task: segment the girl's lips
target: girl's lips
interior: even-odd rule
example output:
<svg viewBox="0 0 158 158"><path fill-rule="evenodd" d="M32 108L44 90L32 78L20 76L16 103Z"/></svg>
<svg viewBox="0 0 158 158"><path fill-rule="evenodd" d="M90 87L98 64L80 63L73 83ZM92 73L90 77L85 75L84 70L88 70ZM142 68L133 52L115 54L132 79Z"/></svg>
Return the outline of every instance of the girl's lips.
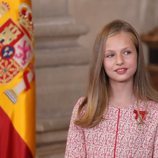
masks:
<svg viewBox="0 0 158 158"><path fill-rule="evenodd" d="M119 74L125 74L127 70L127 68L118 68L120 69L116 69L115 72Z"/></svg>

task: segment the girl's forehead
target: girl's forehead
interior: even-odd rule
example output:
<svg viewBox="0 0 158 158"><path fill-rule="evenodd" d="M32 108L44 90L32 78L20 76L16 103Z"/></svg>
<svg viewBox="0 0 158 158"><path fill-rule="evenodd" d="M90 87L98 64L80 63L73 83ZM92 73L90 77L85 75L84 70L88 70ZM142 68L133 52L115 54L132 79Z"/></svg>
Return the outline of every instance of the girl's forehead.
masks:
<svg viewBox="0 0 158 158"><path fill-rule="evenodd" d="M120 31L118 32L114 32L110 33L107 35L107 39L112 37L116 37L121 35L125 35L127 37L131 39L133 38L134 34L133 34L129 32L124 31Z"/></svg>
<svg viewBox="0 0 158 158"><path fill-rule="evenodd" d="M105 44L109 44L115 42L118 44L120 43L121 45L122 41L124 43L132 43L132 45L134 41L131 34L126 32L122 32L108 36L106 40L105 39Z"/></svg>
<svg viewBox="0 0 158 158"><path fill-rule="evenodd" d="M116 33L110 36L105 40L103 48L105 49L103 50L112 49L116 49L120 50L118 49L130 48L135 49L135 44L134 40L132 36L133 35L127 32L118 32L120 33Z"/></svg>
<svg viewBox="0 0 158 158"><path fill-rule="evenodd" d="M133 43L136 44L138 43L138 41L135 36L135 35L129 32L122 31L120 32L115 32L108 35L107 36L104 41L104 44L108 42L109 41L119 39L117 40L121 39L119 40L124 39L128 40L128 41Z"/></svg>

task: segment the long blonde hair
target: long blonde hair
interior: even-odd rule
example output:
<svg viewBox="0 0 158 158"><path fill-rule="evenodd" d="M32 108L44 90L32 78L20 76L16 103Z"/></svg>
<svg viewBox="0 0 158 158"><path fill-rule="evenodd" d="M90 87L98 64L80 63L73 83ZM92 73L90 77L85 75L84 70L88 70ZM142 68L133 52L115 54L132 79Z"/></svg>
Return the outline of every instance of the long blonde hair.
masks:
<svg viewBox="0 0 158 158"><path fill-rule="evenodd" d="M104 26L100 33L98 35L95 41L93 51L93 59L91 63L90 71L89 76L89 82L86 96L84 100L80 106L78 112L78 116L79 116L77 120L75 120L75 124L85 128L89 127L93 127L99 123L101 121L103 113L105 113L105 109L107 111L110 94L109 93L109 80L107 75L105 72L103 64L104 57L104 53L103 48L106 41L109 35L116 34L123 31L128 33L132 36L133 42L136 48L138 54L137 63L137 68L136 72L134 76L133 89L135 96L138 100L147 100L147 99L151 100L158 101L158 96L156 91L152 88L145 70L145 66L143 53L142 46L140 38L138 34L132 26L128 23L122 20L116 20ZM82 112L84 108L84 113L82 113Z"/></svg>

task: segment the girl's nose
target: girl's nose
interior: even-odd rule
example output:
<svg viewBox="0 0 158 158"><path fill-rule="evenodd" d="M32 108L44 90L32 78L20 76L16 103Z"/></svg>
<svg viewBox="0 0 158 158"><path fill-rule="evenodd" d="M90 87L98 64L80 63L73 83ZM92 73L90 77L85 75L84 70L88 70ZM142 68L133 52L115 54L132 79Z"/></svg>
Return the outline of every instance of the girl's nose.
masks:
<svg viewBox="0 0 158 158"><path fill-rule="evenodd" d="M116 65L120 65L119 66L124 64L124 60L122 54L118 54L120 55L117 55L116 61Z"/></svg>

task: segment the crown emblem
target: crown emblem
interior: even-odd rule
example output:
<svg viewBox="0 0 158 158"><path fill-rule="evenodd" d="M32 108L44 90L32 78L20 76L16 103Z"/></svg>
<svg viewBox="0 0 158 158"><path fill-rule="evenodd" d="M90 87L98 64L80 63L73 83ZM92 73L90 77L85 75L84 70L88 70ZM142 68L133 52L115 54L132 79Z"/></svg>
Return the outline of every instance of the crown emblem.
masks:
<svg viewBox="0 0 158 158"><path fill-rule="evenodd" d="M22 27L26 32L27 30L27 33L31 38L32 34L33 27L32 16L32 12L30 8L27 4L23 3L24 4L20 5L19 10L19 21Z"/></svg>

